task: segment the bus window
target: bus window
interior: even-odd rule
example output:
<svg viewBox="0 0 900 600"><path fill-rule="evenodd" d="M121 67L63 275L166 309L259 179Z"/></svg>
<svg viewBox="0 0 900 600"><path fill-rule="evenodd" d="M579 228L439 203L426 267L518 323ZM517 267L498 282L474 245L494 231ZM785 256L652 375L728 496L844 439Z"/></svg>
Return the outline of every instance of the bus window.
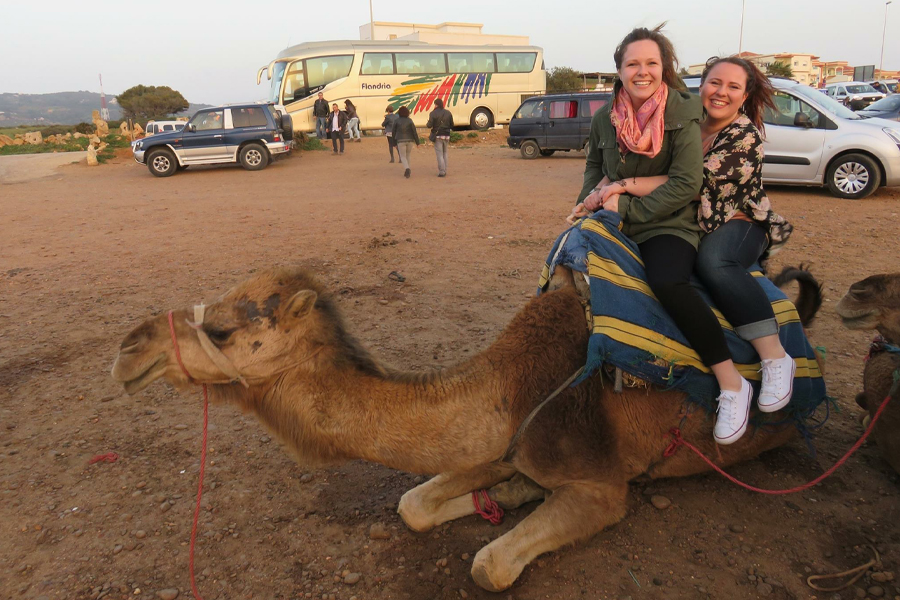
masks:
<svg viewBox="0 0 900 600"><path fill-rule="evenodd" d="M474 73L495 72L494 57L494 53L448 53L449 72L454 73Z"/></svg>
<svg viewBox="0 0 900 600"><path fill-rule="evenodd" d="M536 53L497 53L498 67L497 71L503 73L527 73L533 70L536 59Z"/></svg>
<svg viewBox="0 0 900 600"><path fill-rule="evenodd" d="M297 61L291 64L285 77L286 78L283 99L284 103L292 102L303 98L307 96L307 88L302 61Z"/></svg>
<svg viewBox="0 0 900 600"><path fill-rule="evenodd" d="M353 54L348 56L332 56L308 59L305 62L306 68L308 92L307 95L317 91L322 87L338 79L349 76L353 60Z"/></svg>
<svg viewBox="0 0 900 600"><path fill-rule="evenodd" d="M399 53L395 55L396 59L397 74L442 74L447 72L445 61L445 55L441 53Z"/></svg>
<svg viewBox="0 0 900 600"><path fill-rule="evenodd" d="M361 74L366 75L393 74L394 70L392 54L388 53L365 53L363 59Z"/></svg>

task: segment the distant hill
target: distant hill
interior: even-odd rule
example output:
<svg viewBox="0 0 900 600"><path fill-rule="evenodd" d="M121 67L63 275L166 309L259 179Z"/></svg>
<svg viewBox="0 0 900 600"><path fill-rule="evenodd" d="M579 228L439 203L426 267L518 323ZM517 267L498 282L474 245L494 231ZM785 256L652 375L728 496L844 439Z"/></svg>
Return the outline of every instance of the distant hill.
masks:
<svg viewBox="0 0 900 600"><path fill-rule="evenodd" d="M86 91L40 94L26 94L4 93L0 94L0 126L13 126L21 124L59 124L68 125L91 121L92 111L100 109L100 94ZM115 97L107 96L111 120L118 120L122 118L122 110L116 102ZM192 116L197 110L211 106L206 104L195 104L191 103L189 109L179 115Z"/></svg>

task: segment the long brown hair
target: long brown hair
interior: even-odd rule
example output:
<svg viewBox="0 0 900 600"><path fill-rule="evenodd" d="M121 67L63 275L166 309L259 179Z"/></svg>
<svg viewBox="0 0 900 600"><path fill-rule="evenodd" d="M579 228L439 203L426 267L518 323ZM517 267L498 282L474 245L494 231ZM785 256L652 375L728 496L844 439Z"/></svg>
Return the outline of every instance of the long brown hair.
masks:
<svg viewBox="0 0 900 600"><path fill-rule="evenodd" d="M649 40L655 42L659 48L663 67L662 81L671 88L679 90L685 90L685 85L677 73L678 61L673 44L662 32L667 22L663 22L652 29L642 27L633 29L619 44L614 53L614 59L617 71L621 70L625 52L630 44L638 41ZM616 91L622 86L621 80L617 80L615 85Z"/></svg>
<svg viewBox="0 0 900 600"><path fill-rule="evenodd" d="M701 86L704 84L710 71L717 65L723 63L733 64L740 67L745 71L747 79L745 90L747 97L743 104L742 111L751 121L763 135L765 130L763 121L765 109L777 110L772 96L775 90L768 78L755 64L736 55L724 57L711 57L707 62L701 76Z"/></svg>

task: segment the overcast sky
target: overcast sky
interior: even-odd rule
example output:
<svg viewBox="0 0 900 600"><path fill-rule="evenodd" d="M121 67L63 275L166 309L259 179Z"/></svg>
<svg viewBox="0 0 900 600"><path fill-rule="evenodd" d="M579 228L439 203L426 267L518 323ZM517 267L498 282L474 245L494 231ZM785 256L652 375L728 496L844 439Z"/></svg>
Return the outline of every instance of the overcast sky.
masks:
<svg viewBox="0 0 900 600"><path fill-rule="evenodd" d="M105 91L111 96L137 84L171 86L191 101L214 104L264 98L264 86L256 87L256 70L271 61L284 46L310 41L359 38L358 26L369 21L369 0L256 2L225 0L210 2L156 0L149 2L94 0L90 2L0 0L0 18L5 23L0 40L0 92L35 93L82 90L100 91L97 74L102 72ZM586 71L613 71L612 54L617 42L634 26L651 26L665 20L683 65L698 63L713 55L737 52L742 0L720 0L704 3L688 0L601 1L463 0L423 3L373 0L375 20L434 24L447 21L483 23L483 33L529 36L531 43L544 48L546 67L567 66ZM788 51L813 53L825 60L846 60L855 66L879 63L885 7L884 0L746 0L743 49L760 53ZM890 5L884 57L885 69L900 69L900 1Z"/></svg>

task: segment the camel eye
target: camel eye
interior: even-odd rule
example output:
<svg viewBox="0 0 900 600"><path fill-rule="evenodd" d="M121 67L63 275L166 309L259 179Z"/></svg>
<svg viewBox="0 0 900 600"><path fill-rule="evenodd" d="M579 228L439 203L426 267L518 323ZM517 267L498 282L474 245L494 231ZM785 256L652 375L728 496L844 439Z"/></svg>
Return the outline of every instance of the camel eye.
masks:
<svg viewBox="0 0 900 600"><path fill-rule="evenodd" d="M235 330L236 329L210 329L205 331L210 340L217 344L221 344L227 342L230 337Z"/></svg>

